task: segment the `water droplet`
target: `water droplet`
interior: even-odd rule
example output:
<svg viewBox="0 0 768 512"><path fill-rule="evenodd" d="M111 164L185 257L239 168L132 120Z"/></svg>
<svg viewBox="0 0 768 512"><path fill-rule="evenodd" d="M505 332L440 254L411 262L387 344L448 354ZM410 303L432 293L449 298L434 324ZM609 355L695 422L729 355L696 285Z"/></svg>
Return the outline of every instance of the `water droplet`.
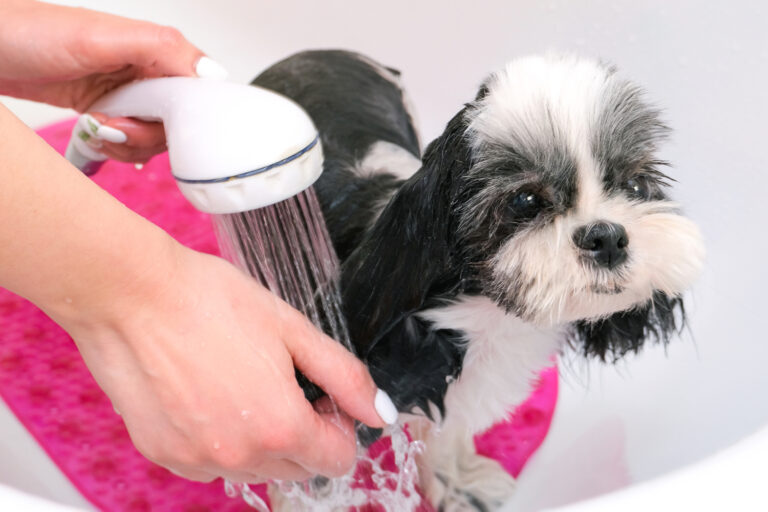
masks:
<svg viewBox="0 0 768 512"><path fill-rule="evenodd" d="M219 450L221 447L221 445L219 441L218 440L214 442L213 447L214 450Z"/></svg>
<svg viewBox="0 0 768 512"><path fill-rule="evenodd" d="M68 297L65 297L64 302L68 304L72 304L73 301L72 298Z"/></svg>
<svg viewBox="0 0 768 512"><path fill-rule="evenodd" d="M338 260L333 249L314 190L310 187L300 194L276 204L248 212L212 216L221 254L260 282L272 292L302 312L314 325L322 328L354 352L342 313L338 285ZM403 511L414 510L421 502L421 495L417 492L418 476L415 456L423 449L422 444L412 441L398 424L386 429L392 447L380 452L359 447L357 468L344 476L332 479L316 478L307 482L273 481L290 505L289 510L328 512L375 504L384 510ZM247 485L225 482L227 496L240 496L257 510L262 510L263 502ZM252 416L252 411L242 409L240 413L244 420ZM372 446L386 442L383 438Z"/></svg>

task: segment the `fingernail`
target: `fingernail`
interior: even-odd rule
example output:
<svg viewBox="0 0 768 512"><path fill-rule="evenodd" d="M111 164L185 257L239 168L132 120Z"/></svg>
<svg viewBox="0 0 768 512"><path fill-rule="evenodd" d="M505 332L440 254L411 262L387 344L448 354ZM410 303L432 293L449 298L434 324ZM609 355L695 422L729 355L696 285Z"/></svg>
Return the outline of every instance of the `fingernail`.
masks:
<svg viewBox="0 0 768 512"><path fill-rule="evenodd" d="M109 142L121 144L127 142L127 135L123 132L119 130L105 125L101 125L96 132L96 136L100 138Z"/></svg>
<svg viewBox="0 0 768 512"><path fill-rule="evenodd" d="M198 77L203 78L221 80L227 79L228 73L225 68L218 63L207 56L203 56L198 61L195 68L196 73Z"/></svg>
<svg viewBox="0 0 768 512"><path fill-rule="evenodd" d="M389 396L385 391L378 389L375 398L375 408L381 419L386 423L390 425L396 423L398 416L398 412L394 404Z"/></svg>

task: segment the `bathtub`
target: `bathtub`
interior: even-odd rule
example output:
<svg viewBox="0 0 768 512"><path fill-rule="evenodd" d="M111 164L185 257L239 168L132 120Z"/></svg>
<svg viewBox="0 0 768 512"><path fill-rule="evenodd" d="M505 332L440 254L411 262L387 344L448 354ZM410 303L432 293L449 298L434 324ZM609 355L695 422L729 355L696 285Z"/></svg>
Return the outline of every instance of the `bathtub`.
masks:
<svg viewBox="0 0 768 512"><path fill-rule="evenodd" d="M269 64L299 49L338 47L356 49L400 69L417 111L423 141L427 143L474 92L481 79L509 58L554 49L599 56L617 64L623 73L644 85L675 131L661 156L673 163L674 195L702 228L708 248L706 271L688 298L689 328L668 347L654 346L611 367L566 354L561 358L561 393L549 437L521 474L517 493L505 511L666 509L670 503L724 503L716 499L747 498L754 508L768 510L768 500L755 479L768 459L768 402L762 395L768 388L768 345L763 327L766 275L763 262L767 247L762 224L768 215L764 120L768 103L760 86L768 77L768 38L762 30L768 9L761 0L735 1L726 6L690 1L603 1L483 2L418 2L398 0L387 2L303 2L296 0L260 4L247 0L167 0L159 3L146 0L67 0L59 3L76 4L177 26L193 41L230 70L232 80L244 83ZM60 504L62 510L90 508L4 407L0 405L0 510L55 510L39 505L42 498ZM3 99L31 127L72 115L63 110Z"/></svg>

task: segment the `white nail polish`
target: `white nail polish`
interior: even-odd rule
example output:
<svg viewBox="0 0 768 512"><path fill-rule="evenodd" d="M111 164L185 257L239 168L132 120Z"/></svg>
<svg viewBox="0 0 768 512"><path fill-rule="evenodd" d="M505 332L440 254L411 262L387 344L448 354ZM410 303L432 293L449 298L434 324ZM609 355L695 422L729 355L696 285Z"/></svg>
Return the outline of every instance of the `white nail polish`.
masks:
<svg viewBox="0 0 768 512"><path fill-rule="evenodd" d="M391 399L385 391L378 389L375 398L375 409L383 421L388 424L391 425L397 422L398 412L394 404Z"/></svg>
<svg viewBox="0 0 768 512"><path fill-rule="evenodd" d="M195 70L198 77L210 79L223 80L227 78L228 74L225 68L218 63L207 56L203 56L197 62Z"/></svg>
<svg viewBox="0 0 768 512"><path fill-rule="evenodd" d="M91 175L97 172L102 163L108 158L105 155L98 151L101 145L99 139L95 137L95 133L101 125L92 116L85 114L79 117L73 129L72 136L66 149L65 156L71 163L77 167L87 175Z"/></svg>
<svg viewBox="0 0 768 512"><path fill-rule="evenodd" d="M108 126L102 125L97 129L96 136L100 138L109 142L121 144L127 142L127 135L123 132L117 129Z"/></svg>

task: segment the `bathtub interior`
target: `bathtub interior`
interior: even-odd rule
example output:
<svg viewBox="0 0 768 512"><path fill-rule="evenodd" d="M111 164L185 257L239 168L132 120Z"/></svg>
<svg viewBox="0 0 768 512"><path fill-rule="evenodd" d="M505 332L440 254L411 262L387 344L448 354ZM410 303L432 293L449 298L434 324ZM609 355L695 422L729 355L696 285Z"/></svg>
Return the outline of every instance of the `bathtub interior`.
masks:
<svg viewBox="0 0 768 512"><path fill-rule="evenodd" d="M356 49L400 70L418 113L423 142L430 141L488 73L511 57L554 50L597 56L617 64L622 73L645 85L651 99L664 108L665 116L675 131L661 155L673 163L673 176L678 180L673 193L704 232L708 250L706 271L688 298L689 329L669 347L651 347L613 367L566 354L561 360L561 396L549 437L520 477L518 492L507 509L525 511L563 505L646 481L700 460L750 434L768 422L768 405L759 391L768 388L768 349L762 327L766 273L762 264L767 246L761 221L768 219L766 157L762 149L768 103L761 86L768 77L768 38L762 30L768 9L760 0L735 1L725 5L707 5L689 0L633 2L629 0L512 2L431 2L303 2L299 0L257 4L248 0L168 0L164 2L112 0L60 1L174 25L231 71L231 81L246 82L271 63L300 49L338 47ZM74 506L88 506L51 464L4 407L0 406L0 483ZM37 126L71 115L69 111L3 99L28 125Z"/></svg>

